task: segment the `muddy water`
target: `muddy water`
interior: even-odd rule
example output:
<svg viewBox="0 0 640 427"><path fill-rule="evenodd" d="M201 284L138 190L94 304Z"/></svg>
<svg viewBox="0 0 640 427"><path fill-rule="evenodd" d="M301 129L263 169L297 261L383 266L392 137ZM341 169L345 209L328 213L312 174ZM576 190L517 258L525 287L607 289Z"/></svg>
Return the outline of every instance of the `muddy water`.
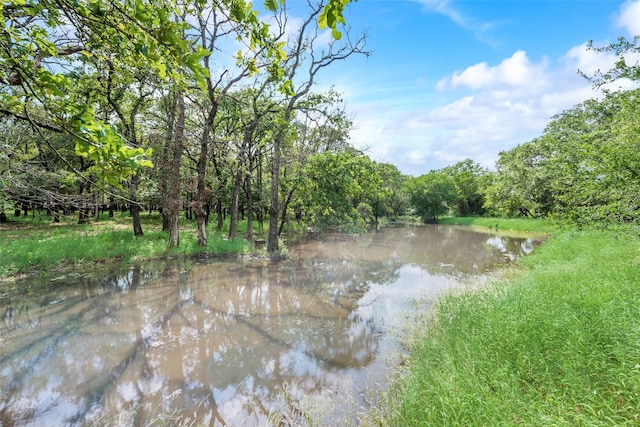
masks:
<svg viewBox="0 0 640 427"><path fill-rule="evenodd" d="M287 417L310 417L332 425L357 412L367 390L383 387L388 366L395 364L400 350L398 339L409 312L427 308L439 294L460 284L482 280L483 275L533 249L535 242L531 239L496 236L448 226L388 228L362 236L328 235L292 244L289 259L279 263L257 260L226 260L156 263L117 272L88 272L43 279L58 285L55 293L37 296L0 298L0 425L143 425L158 423L165 425L265 425L271 412L288 413Z"/></svg>

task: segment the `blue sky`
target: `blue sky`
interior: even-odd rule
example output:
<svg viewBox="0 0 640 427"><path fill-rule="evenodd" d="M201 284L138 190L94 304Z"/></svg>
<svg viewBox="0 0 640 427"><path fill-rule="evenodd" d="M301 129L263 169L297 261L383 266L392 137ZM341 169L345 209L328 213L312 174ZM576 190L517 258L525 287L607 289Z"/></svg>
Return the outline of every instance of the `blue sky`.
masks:
<svg viewBox="0 0 640 427"><path fill-rule="evenodd" d="M597 45L604 45L622 36L629 38L640 33L640 1L574 1L404 0L359 0L351 5L345 16L353 34L366 30L368 34L367 49L373 52L369 58L353 57L326 70L319 78L320 88L333 86L342 93L355 125L350 142L366 152L373 160L395 164L403 173L416 176L469 158L492 169L499 153L540 135L552 116L596 95L588 81L577 74L578 69L588 72L609 69L613 63L611 55L587 51L586 45L590 39Z"/></svg>

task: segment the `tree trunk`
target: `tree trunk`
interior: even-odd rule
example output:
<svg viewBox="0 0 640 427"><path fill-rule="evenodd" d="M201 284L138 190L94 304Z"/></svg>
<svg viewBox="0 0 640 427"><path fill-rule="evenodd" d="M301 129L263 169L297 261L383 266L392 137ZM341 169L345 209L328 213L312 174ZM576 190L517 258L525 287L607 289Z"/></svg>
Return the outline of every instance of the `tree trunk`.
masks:
<svg viewBox="0 0 640 427"><path fill-rule="evenodd" d="M243 167L241 163L238 166L234 182L234 187L232 197L232 201L230 211L229 239L235 238L237 230L239 213L238 204L239 206L239 197L240 191L242 184L242 171Z"/></svg>
<svg viewBox="0 0 640 427"><path fill-rule="evenodd" d="M224 225L223 200L221 196L217 197L216 207L217 223L217 231L221 231Z"/></svg>
<svg viewBox="0 0 640 427"><path fill-rule="evenodd" d="M82 196L85 192L85 189L88 193L88 188L85 188L85 183L81 181L79 186L78 193L79 198L78 203L78 224L84 224L87 220L86 216L85 207L86 203ZM85 170L83 158L80 156L81 166L81 170L83 171ZM16 211L19 212L21 211Z"/></svg>
<svg viewBox="0 0 640 427"><path fill-rule="evenodd" d="M100 217L100 198L98 192L96 192L94 210L94 220L98 221Z"/></svg>
<svg viewBox="0 0 640 427"><path fill-rule="evenodd" d="M171 170L169 163L169 157L171 150L171 146L174 142L175 134L174 135L178 97L178 93L172 93L171 103L166 111L167 127L162 155L160 159L160 179L159 184L162 225L162 230L167 232L170 228L169 207L169 199L168 184L171 177Z"/></svg>
<svg viewBox="0 0 640 427"><path fill-rule="evenodd" d="M174 246L177 247L179 246L179 217L177 213L174 215L172 211L168 216L169 224L169 232L168 247L170 248ZM176 209L179 211L179 207Z"/></svg>
<svg viewBox="0 0 640 427"><path fill-rule="evenodd" d="M195 214L197 223L197 230L198 246L207 246L206 227L207 220L206 219L206 213L205 202L203 201L204 195L200 195L197 199L193 204L193 213Z"/></svg>
<svg viewBox="0 0 640 427"><path fill-rule="evenodd" d="M282 137L277 134L274 140L272 165L269 216L270 214L269 223L267 249L270 254L274 254L279 250L278 236L279 193L281 156L280 149L280 145Z"/></svg>
<svg viewBox="0 0 640 427"><path fill-rule="evenodd" d="M245 237L247 241L253 241L253 204L251 184L251 175L247 174L245 178L245 191L247 199L247 229Z"/></svg>
<svg viewBox="0 0 640 427"><path fill-rule="evenodd" d="M140 213L140 205L137 200L137 191L140 179L138 174L136 174L131 177L129 188L130 192L130 205L131 213L133 221L133 228L134 236L142 236L144 235L141 224Z"/></svg>
<svg viewBox="0 0 640 427"><path fill-rule="evenodd" d="M209 199L205 184L208 158L209 140L210 130L213 124L214 119L217 113L217 106L214 105L210 110L204 125L203 133L201 137L200 152L199 160L197 166L198 175L197 178L197 190L196 199L193 205L193 210L196 216L198 231L198 246L207 246L206 229L206 205Z"/></svg>
<svg viewBox="0 0 640 427"><path fill-rule="evenodd" d="M282 234L284 226L286 222L286 215L288 208L289 205L292 199L295 189L293 188L288 192L287 197L284 203L280 224L278 232L279 235Z"/></svg>
<svg viewBox="0 0 640 427"><path fill-rule="evenodd" d="M259 228L261 232L263 231L264 211L264 206L262 202L263 189L262 184L263 186L263 166L262 157L258 157L257 182L258 187L257 191L260 196L259 203L259 207L257 210L256 218L259 224Z"/></svg>
<svg viewBox="0 0 640 427"><path fill-rule="evenodd" d="M183 145L185 121L185 109L184 100L182 92L179 89L176 93L177 117L173 142L173 155L171 165L171 184L169 188L166 209L168 213L169 236L168 247L179 246L179 214L181 209L180 190L180 171L181 159L183 151Z"/></svg>
<svg viewBox="0 0 640 427"><path fill-rule="evenodd" d="M87 211L83 203L83 206L79 209L78 214L78 224L84 224L86 223L88 218Z"/></svg>

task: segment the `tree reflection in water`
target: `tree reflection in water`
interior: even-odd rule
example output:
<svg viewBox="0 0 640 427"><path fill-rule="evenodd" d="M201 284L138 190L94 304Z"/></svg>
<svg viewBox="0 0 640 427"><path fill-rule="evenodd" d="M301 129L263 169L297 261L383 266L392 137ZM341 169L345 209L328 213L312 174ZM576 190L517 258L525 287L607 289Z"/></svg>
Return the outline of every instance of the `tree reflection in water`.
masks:
<svg viewBox="0 0 640 427"><path fill-rule="evenodd" d="M329 235L294 244L290 259L277 263L249 259L159 263L101 275L70 275L49 279L61 287L54 293L32 298L14 297L2 302L0 330L0 425L39 425L146 424L156 421L175 424L222 425L263 425L269 413L292 400L307 398L333 399L334 415L348 412L344 402L357 402L361 390L371 384L384 382L384 372L391 354L398 350L396 331L414 300L425 298L430 301L466 277L483 274L533 249L535 241L489 235L452 227L391 228L361 236Z"/></svg>

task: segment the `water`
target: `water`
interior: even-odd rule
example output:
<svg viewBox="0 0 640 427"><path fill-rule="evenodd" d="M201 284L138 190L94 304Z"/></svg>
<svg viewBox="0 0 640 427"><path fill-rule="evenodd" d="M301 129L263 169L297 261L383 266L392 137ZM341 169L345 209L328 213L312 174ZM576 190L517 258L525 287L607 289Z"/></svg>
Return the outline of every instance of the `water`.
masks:
<svg viewBox="0 0 640 427"><path fill-rule="evenodd" d="M291 244L289 259L280 263L251 259L151 263L116 272L82 272L45 279L58 290L32 297L0 298L0 425L144 425L154 423L177 425L265 425L271 412L284 413L288 417L313 417L331 426L367 408L363 399L369 391L384 387L389 367L398 363L402 349L398 342L406 322L416 310L426 310L442 292L464 285L481 283L486 274L532 250L536 241L475 232L464 228L441 226L388 228L362 236L328 235Z"/></svg>

